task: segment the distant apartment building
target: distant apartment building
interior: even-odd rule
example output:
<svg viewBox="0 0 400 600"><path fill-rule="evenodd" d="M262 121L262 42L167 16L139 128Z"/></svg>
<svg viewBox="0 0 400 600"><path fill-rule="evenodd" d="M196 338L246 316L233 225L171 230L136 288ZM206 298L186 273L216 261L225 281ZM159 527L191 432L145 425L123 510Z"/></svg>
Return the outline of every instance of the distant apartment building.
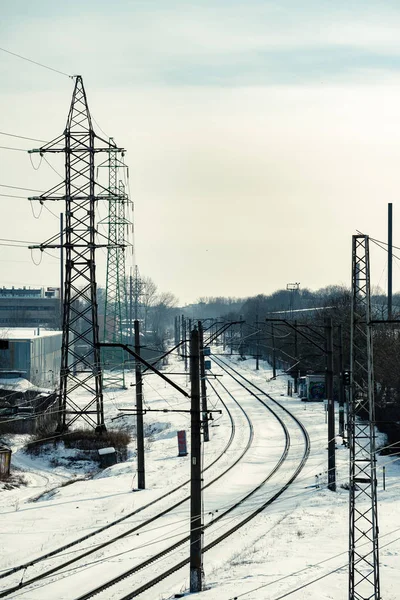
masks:
<svg viewBox="0 0 400 600"><path fill-rule="evenodd" d="M32 288L28 287L18 288L10 287L12 288L0 287L0 327L35 327L60 328L60 299L59 288Z"/></svg>

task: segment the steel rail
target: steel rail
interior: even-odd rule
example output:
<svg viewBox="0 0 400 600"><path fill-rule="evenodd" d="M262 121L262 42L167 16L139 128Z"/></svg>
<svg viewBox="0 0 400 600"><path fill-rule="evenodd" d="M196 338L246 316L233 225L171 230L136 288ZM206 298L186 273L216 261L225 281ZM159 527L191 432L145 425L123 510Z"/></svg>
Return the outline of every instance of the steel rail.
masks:
<svg viewBox="0 0 400 600"><path fill-rule="evenodd" d="M292 418L299 427L303 435L305 442L305 448L300 462L292 476L289 479L272 497L262 504L242 521L204 547L202 550L203 554L223 541L241 528L263 511L285 492L298 476L304 467L308 458L310 450L310 441L308 433L303 424L287 409L263 390L234 369L229 365L222 363L228 367L245 381L256 389L274 403ZM191 559L187 558L160 574L155 578L133 591L118 600L130 600L138 596L169 576L188 564ZM265 402L241 382L235 376L231 375L236 382L240 384L262 403L266 406ZM229 375L229 371L220 364L224 361L220 361L219 366ZM83 600L83 597L76 600Z"/></svg>
<svg viewBox="0 0 400 600"><path fill-rule="evenodd" d="M140 524L135 526L108 540L89 549L82 553L31 578L21 582L17 585L12 586L0 592L0 598L5 597L14 592L46 578L60 570L126 537L147 526L190 499L190 495L181 500ZM156 503L164 499L188 484L190 480L184 481L184 483L153 501L126 515L78 539L41 556L34 560L14 568L2 574L0 578L4 578L54 556L93 537L152 506ZM242 407L234 400L242 411L249 424L249 438L244 449L236 461L220 474L203 487L204 490L216 482L238 463L242 459L249 449L254 437L254 433L252 424ZM203 472L207 471L223 457L233 442L235 435L235 424L231 412L221 397L219 397L229 417L231 425L231 433L227 443L223 450L215 460L210 463Z"/></svg>
<svg viewBox="0 0 400 600"><path fill-rule="evenodd" d="M223 366L219 365L224 370L271 412L281 425L285 435L285 447L277 463L264 480L238 501L217 517L209 522L203 529L204 530L214 525L245 502L267 483L279 469L287 458L290 446L290 436L287 427L279 415L244 384L229 373ZM139 564L99 586L80 596L75 600L87 600L113 586L160 559L189 541L191 536L185 536L184 538ZM301 423L287 411L300 427L302 432L306 434L306 448L301 463L292 477L271 499L264 503L254 511L245 519L204 547L203 553L210 549L228 537L246 524L261 512L285 491L294 480L303 467L308 457L309 449L308 435ZM188 557L148 582L119 600L128 600L139 595L184 566L190 562ZM232 395L220 381L219 383L233 399ZM261 392L271 399L264 391ZM281 408L281 404L276 404Z"/></svg>

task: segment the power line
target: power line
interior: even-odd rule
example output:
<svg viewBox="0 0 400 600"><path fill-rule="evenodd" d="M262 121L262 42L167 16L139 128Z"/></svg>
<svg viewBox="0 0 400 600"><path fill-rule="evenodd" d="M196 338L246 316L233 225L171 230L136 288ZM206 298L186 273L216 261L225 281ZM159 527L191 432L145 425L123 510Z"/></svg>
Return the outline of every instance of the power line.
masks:
<svg viewBox="0 0 400 600"><path fill-rule="evenodd" d="M42 193L42 191L40 190L29 188L28 188L17 186L8 185L4 184L0 184L0 187L3 187L15 189L19 189L24 190L37 192Z"/></svg>
<svg viewBox="0 0 400 600"><path fill-rule="evenodd" d="M0 47L0 50L6 53L14 56L31 63L42 67L65 76L72 79L74 76L68 74L59 70L53 68L38 62L23 56Z"/></svg>
<svg viewBox="0 0 400 600"><path fill-rule="evenodd" d="M23 136L18 135L16 134L12 134L0 131L0 135L3 135L16 138L29 140L32 141L36 141L46 143L46 140L42 140L40 139Z"/></svg>
<svg viewBox="0 0 400 600"><path fill-rule="evenodd" d="M51 164L47 159L46 156L43 155L42 157L44 160L48 165L57 175L63 179L63 175L60 174Z"/></svg>
<svg viewBox="0 0 400 600"><path fill-rule="evenodd" d="M26 244L36 244L37 242L30 241L24 240L16 240L4 238L0 238L0 242L12 242Z"/></svg>
<svg viewBox="0 0 400 600"><path fill-rule="evenodd" d="M28 245L20 244L1 243L0 243L0 246L6 247L17 248L26 248L30 247Z"/></svg>
<svg viewBox="0 0 400 600"><path fill-rule="evenodd" d="M28 149L15 148L13 147L0 146L0 149L12 150L17 151L28 152Z"/></svg>
<svg viewBox="0 0 400 600"><path fill-rule="evenodd" d="M387 252L389 252L388 249L381 246L379 245L381 244L384 246L388 246L388 243L380 240L375 239L369 236L368 236L370 240L382 249ZM392 245L392 248L399 250L400 250L400 247L399 247ZM358 230L357 229L357 233L361 234L359 235L364 235L363 233ZM399 258L394 255L392 255L396 258Z"/></svg>

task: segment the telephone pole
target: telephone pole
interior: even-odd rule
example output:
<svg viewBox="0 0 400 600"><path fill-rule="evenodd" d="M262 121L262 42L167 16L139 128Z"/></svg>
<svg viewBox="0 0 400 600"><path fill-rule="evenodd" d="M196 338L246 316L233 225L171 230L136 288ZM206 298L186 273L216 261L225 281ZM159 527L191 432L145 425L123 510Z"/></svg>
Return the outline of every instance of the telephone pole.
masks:
<svg viewBox="0 0 400 600"><path fill-rule="evenodd" d="M64 291L62 353L61 358L58 431L64 431L81 417L88 425L100 432L105 429L99 341L98 311L95 260L95 249L101 247L109 249L110 241L102 245L96 243L95 209L99 197L96 193L96 188L103 194L109 190L95 181L95 155L100 152L110 153L110 143L94 133L82 77L77 74L75 82L67 123L63 134L40 148L29 151L42 155L46 153L61 153L65 155L65 179L42 195L30 198L38 202L61 200L65 201L65 227L63 240L65 252L65 282ZM42 250L49 248L60 248L60 243L53 243L60 238L58 232L53 238L35 248ZM85 390L86 398L83 405L75 393ZM114 151L123 151L113 144Z"/></svg>
<svg viewBox="0 0 400 600"><path fill-rule="evenodd" d="M202 516L202 493L201 489L202 485L201 474L201 431L200 408L200 372L199 333L196 328L191 332L190 339L190 367L191 389L191 493L190 516L190 592L194 593L202 591L202 537L203 533Z"/></svg>
<svg viewBox="0 0 400 600"><path fill-rule="evenodd" d="M348 422L350 457L349 484L349 600L380 600L379 562L376 465L374 384L370 289L369 237L364 235L354 235L352 239L352 299L351 322L351 347L350 366L351 378Z"/></svg>

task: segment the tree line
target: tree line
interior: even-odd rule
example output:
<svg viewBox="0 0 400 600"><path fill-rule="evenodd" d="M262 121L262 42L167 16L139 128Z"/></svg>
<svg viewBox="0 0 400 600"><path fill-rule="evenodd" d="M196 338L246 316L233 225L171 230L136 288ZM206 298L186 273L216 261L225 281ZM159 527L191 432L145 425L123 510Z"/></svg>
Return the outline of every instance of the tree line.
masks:
<svg viewBox="0 0 400 600"><path fill-rule="evenodd" d="M315 291L305 290L279 290L269 295L260 294L240 302L233 299L217 299L204 299L209 313L222 306L226 309L211 315L217 318L220 314L224 320L243 321L226 332L225 343L227 351L242 357L250 356L268 360L270 364L275 360L278 369L282 369L294 377L325 372L325 333L326 319L332 319L334 350L334 367L336 382L340 376L340 347L342 355L342 371L350 369L351 291L344 286L331 286ZM392 452L400 451L400 339L398 326L382 323L373 326L373 358L375 382L375 401L377 428L388 435L388 444L393 444ZM387 297L380 289L374 289L371 296L372 319L384 321L387 317ZM393 299L393 319L400 319L400 294L394 294Z"/></svg>

